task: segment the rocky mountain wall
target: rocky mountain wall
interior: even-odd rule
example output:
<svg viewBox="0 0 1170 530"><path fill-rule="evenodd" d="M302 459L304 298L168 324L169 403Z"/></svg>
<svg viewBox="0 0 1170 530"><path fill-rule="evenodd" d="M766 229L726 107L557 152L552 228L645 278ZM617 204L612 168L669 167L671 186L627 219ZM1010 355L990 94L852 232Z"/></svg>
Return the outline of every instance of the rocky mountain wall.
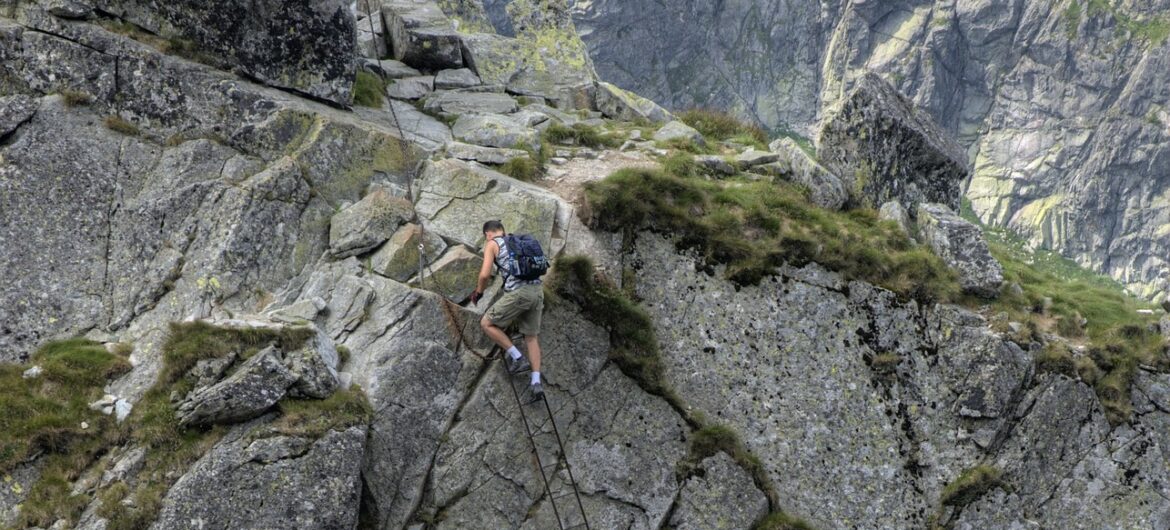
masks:
<svg viewBox="0 0 1170 530"><path fill-rule="evenodd" d="M93 388L100 400L78 405L86 421L60 428L92 442L70 474L54 469L72 445L52 445L3 471L0 524L21 527L44 496L59 496L38 528L154 528L553 528L557 518L578 522L571 504L544 491L566 492L571 468L592 528L747 528L780 510L823 528L925 527L935 521L956 528L1020 527L1101 528L1169 525L1170 381L1163 373L1136 367L1133 422L1111 427L1092 388L1074 378L1035 371L1035 354L989 330L982 317L952 305L922 306L865 282L848 281L816 264L782 268L756 285L738 285L677 247L669 234L593 232L581 219L580 186L624 167L654 168L661 150L641 130L670 115L645 99L592 80L589 62L546 63L570 57L581 41L539 40L542 30L571 28L559 10L504 9L516 37L467 29L480 11L499 24L499 3L387 1L370 17L430 20L382 42L459 42L459 63L436 67L427 54L353 58L386 85L381 105L348 110L159 50L147 34L115 32L107 13L60 17L48 3L25 5L0 21L0 271L0 359L6 374L32 388L43 370L12 371L46 341L82 335L114 349L132 344L128 372ZM548 288L542 335L548 403L524 403L524 381L481 357L490 347L476 324L488 305L467 303L479 263L480 222L495 218L536 236L557 259L586 254L614 311L650 319L641 335L656 339L662 381L650 381L630 358L608 315ZM791 142L778 142L772 153L748 148L735 160L759 183L769 171L822 189L825 208L838 209L855 194ZM928 142L935 128L910 128L923 144L889 165L944 163L943 189L926 199L955 203L959 183L948 144ZM612 127L623 148L551 141L558 131ZM534 164L543 147L550 151L548 178L530 183L501 173L518 160ZM526 51L564 48L517 63L502 54L475 57L477 40ZM932 246L971 245L949 233L962 221L939 204L922 210L947 220ZM185 353L169 342L185 328L207 333ZM884 202L902 183L894 177L867 191ZM1005 477L973 483L963 477L985 467ZM874 155L856 146L837 161L857 163ZM580 74L546 86L555 65ZM673 121L657 132L699 133ZM190 460L167 470L167 457L182 453ZM709 155L706 160L735 174L728 161ZM899 106L903 126L917 113ZM911 209L922 194L901 194Z"/></svg>
<svg viewBox="0 0 1170 530"><path fill-rule="evenodd" d="M1139 2L972 0L938 2L929 0L792 2L785 0L678 1L578 0L574 7L574 17L601 77L676 109L707 106L728 109L773 129L796 131L806 136L865 72L877 72L926 110L965 147L975 172L966 191L975 212L985 223L1013 228L1036 245L1060 252L1085 266L1117 279L1145 298L1162 300L1170 281L1170 265L1166 260L1170 218L1164 199L1170 165L1164 146L1170 136L1166 89L1170 68L1166 62L1170 7L1165 1Z"/></svg>

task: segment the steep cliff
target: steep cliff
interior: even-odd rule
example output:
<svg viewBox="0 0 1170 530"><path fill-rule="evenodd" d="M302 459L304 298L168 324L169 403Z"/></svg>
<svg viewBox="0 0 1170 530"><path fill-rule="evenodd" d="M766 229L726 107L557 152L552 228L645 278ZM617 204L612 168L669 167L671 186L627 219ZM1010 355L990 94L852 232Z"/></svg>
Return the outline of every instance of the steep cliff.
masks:
<svg viewBox="0 0 1170 530"><path fill-rule="evenodd" d="M1162 146L1168 140L1166 39L1170 28L1170 3L1099 0L991 1L854 1L792 2L777 0L680 1L676 2L593 0L575 2L574 17L602 77L677 109L695 106L725 108L777 130L792 130L810 137L816 124L865 72L878 72L927 111L965 147L975 171L966 193L982 221L1019 231L1033 244L1055 250L1127 284L1137 295L1156 300L1165 299L1170 273L1166 259L1168 214L1163 200L1170 164Z"/></svg>
<svg viewBox="0 0 1170 530"><path fill-rule="evenodd" d="M1170 523L1170 392L1165 340L1170 321L1099 283L1054 278L955 212L966 171L958 148L925 113L876 76L860 84L827 122L817 154L715 113L687 125L645 98L598 80L564 3L394 0L345 6L351 19L299 38L354 41L354 50L326 62L355 66L327 86L352 91L354 106L286 81L317 78L323 63L263 64L303 71L307 77L261 76L228 42L240 27L185 28L194 11L125 0L117 13L72 0L7 5L0 29L0 275L10 280L0 291L0 526L100 530L196 528L567 528L588 519L589 527L651 529L945 527L1163 528ZM556 263L544 286L545 401L530 401L524 382L487 357L491 345L477 324L489 304L470 302L487 218L536 237ZM249 33L250 57L286 58L284 29ZM335 11L332 2L311 3L291 19ZM263 3L247 7L241 25L264 14Z"/></svg>

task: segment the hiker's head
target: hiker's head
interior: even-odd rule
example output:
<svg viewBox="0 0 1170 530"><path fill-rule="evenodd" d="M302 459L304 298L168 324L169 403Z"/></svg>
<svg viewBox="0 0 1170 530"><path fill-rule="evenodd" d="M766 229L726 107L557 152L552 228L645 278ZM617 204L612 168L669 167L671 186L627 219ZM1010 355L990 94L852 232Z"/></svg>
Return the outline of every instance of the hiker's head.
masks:
<svg viewBox="0 0 1170 530"><path fill-rule="evenodd" d="M491 220L484 223L483 228L483 232L486 239L491 239L494 237L498 237L506 234L504 226L500 220Z"/></svg>

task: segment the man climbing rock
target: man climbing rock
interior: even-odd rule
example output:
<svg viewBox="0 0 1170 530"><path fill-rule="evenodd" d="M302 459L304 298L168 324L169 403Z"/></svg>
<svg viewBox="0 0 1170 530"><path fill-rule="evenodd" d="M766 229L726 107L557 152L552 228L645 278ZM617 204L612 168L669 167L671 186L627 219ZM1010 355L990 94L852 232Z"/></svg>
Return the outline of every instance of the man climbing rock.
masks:
<svg viewBox="0 0 1170 530"><path fill-rule="evenodd" d="M510 373L518 374L531 369L530 391L534 399L544 397L540 374L541 352L538 339L543 308L543 289L540 278L522 279L513 273L509 263L514 249L509 249L505 229L500 220L484 222L483 231L486 240L483 263L479 272L477 288L470 297L473 303L477 303L491 280L492 268L494 264L504 277L504 295L486 312L481 320L481 327L488 336L505 351L505 362ZM524 336L529 362L524 358L503 329L515 323Z"/></svg>

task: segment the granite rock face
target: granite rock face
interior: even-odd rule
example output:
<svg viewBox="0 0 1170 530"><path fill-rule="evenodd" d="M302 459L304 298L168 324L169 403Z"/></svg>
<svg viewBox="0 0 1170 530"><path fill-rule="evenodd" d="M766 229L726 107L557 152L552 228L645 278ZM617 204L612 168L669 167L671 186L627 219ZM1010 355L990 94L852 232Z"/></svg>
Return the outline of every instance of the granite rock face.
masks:
<svg viewBox="0 0 1170 530"><path fill-rule="evenodd" d="M190 39L196 48L219 57L266 84L299 92L347 107L352 102L352 87L356 66L356 22L344 0L253 1L211 5L198 0L180 0L161 2L138 0L95 0L94 5L106 12L114 14L154 33L169 37Z"/></svg>
<svg viewBox="0 0 1170 530"><path fill-rule="evenodd" d="M981 229L959 216L943 204L925 203L918 206L917 223L921 239L935 251L948 266L958 272L961 286L965 292L989 298L996 296L1003 281L1003 270L1001 265L991 254Z"/></svg>
<svg viewBox="0 0 1170 530"><path fill-rule="evenodd" d="M192 524L202 524L209 528L354 528L357 524L361 485L359 473L366 444L366 428L361 426L329 431L317 440L268 432L263 419L236 427L174 484L163 500L158 520L150 527L157 530L188 527Z"/></svg>
<svg viewBox="0 0 1170 530"><path fill-rule="evenodd" d="M920 202L942 203L956 211L960 208L961 187L968 174L965 154L954 141L891 85L876 75L869 75L859 81L851 95L827 118L818 138L817 158L840 178L849 192L851 204L875 208L890 200L900 200L912 213Z"/></svg>
<svg viewBox="0 0 1170 530"><path fill-rule="evenodd" d="M1170 509L1161 475L1165 459L1159 434L1148 427L1157 413L1137 428L1110 429L1090 387L1078 381L1034 375L1032 355L988 330L983 318L953 306L922 307L897 301L892 294L863 283L849 282L816 266L781 270L778 278L738 290L724 280L696 271L691 258L678 258L672 242L652 233L639 234L624 264L637 270L635 289L653 318L663 352L667 378L689 406L740 431L745 445L759 457L787 511L819 527L854 526L863 528L919 526L935 513L942 489L965 469L988 462L1000 468L1016 494L993 490L967 507L940 515L964 528L1010 527L1028 520L1043 527L1156 526ZM1134 480L1090 478L1101 472L1106 478L1128 473Z"/></svg>

